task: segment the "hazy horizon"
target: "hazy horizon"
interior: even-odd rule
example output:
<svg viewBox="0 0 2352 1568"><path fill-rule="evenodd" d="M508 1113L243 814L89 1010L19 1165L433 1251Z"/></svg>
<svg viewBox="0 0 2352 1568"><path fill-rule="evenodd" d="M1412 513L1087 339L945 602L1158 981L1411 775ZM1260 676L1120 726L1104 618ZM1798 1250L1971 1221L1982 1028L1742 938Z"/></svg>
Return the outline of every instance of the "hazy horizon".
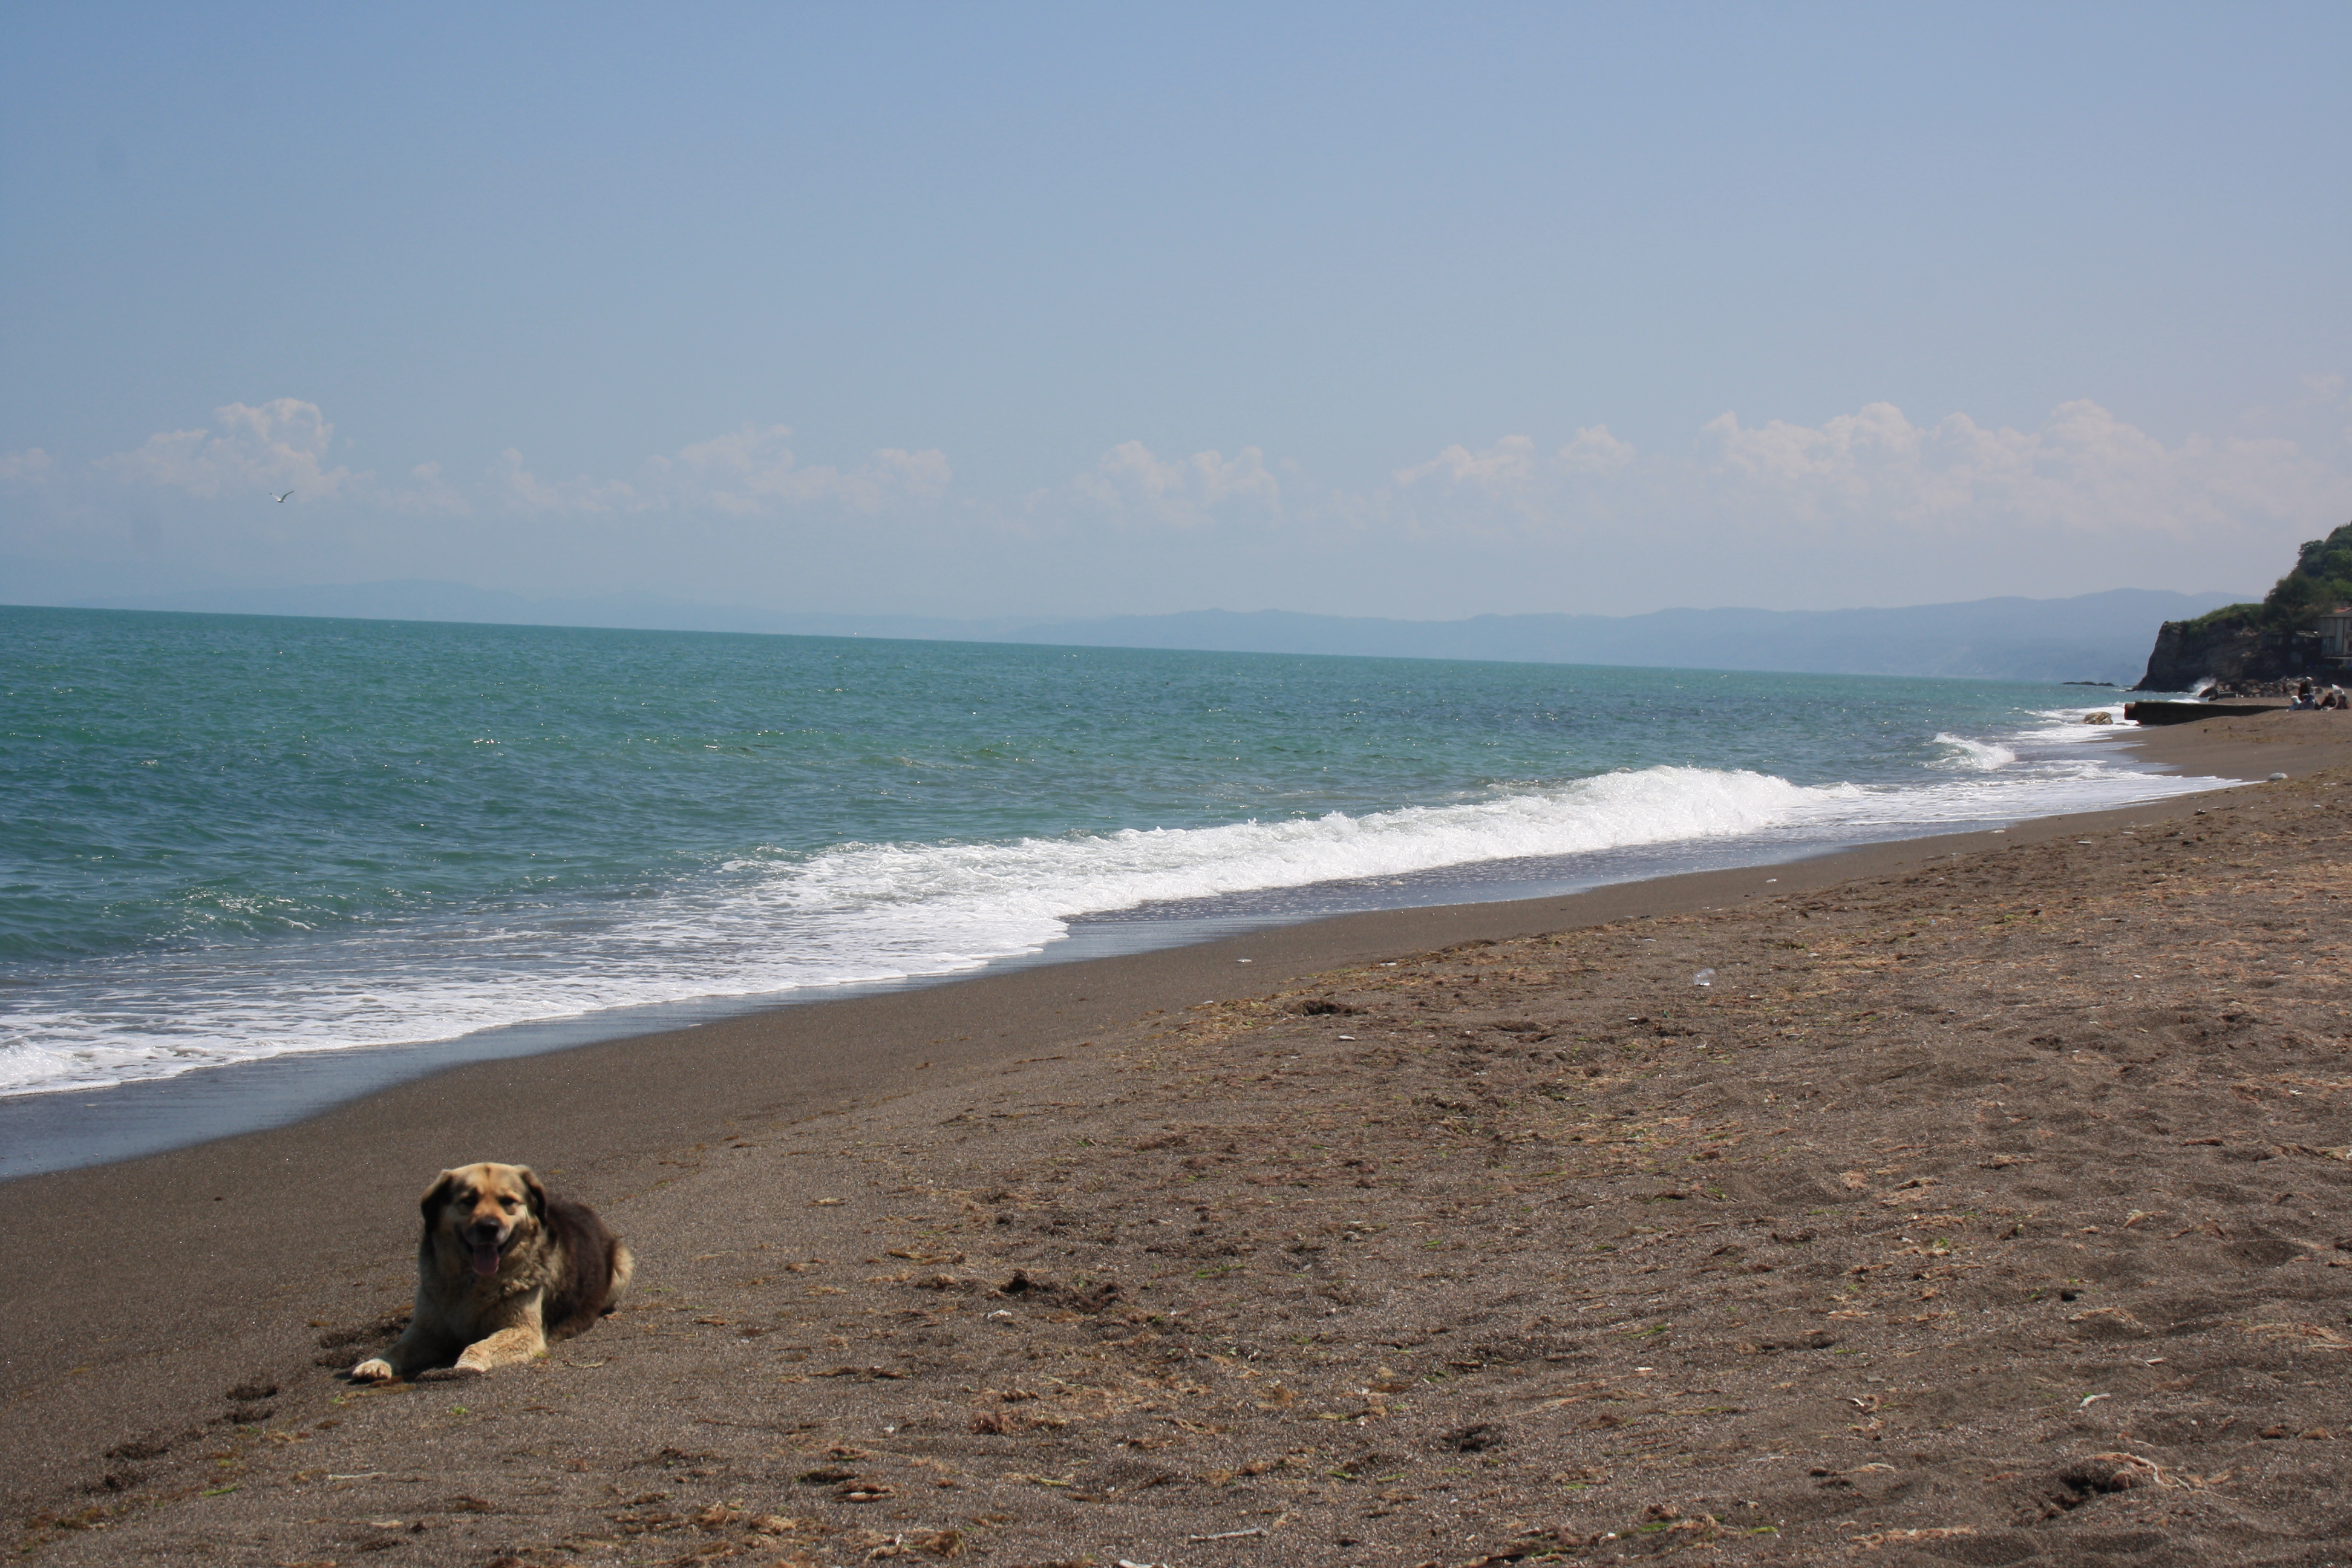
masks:
<svg viewBox="0 0 2352 1568"><path fill-rule="evenodd" d="M1955 603L1814 611L1670 608L1622 616L1544 613L1428 620L1214 610L1089 617L951 617L772 611L623 594L596 598L537 600L444 582L411 581L281 589L232 588L152 595L49 595L0 608L129 610L361 621L433 622L574 630L672 631L1144 649L1317 655L1610 667L2136 684L2145 671L2158 626L2217 608L2242 595L2122 589L2056 600L2011 596ZM0 582L12 564L0 558Z"/></svg>
<svg viewBox="0 0 2352 1568"><path fill-rule="evenodd" d="M1632 615L1681 605L1820 610L2269 583L2307 540L2352 517L2352 302L2340 284L2352 216L2339 159L2352 127L2333 68L2352 52L2352 16L2336 8L1992 7L1889 14L1859 5L1609 13L1542 7L775 8L311 11L106 5L0 15L1 582L75 581L88 596L427 580L541 600L636 594L786 614L1079 618L1227 609L1442 622L1483 615Z"/></svg>

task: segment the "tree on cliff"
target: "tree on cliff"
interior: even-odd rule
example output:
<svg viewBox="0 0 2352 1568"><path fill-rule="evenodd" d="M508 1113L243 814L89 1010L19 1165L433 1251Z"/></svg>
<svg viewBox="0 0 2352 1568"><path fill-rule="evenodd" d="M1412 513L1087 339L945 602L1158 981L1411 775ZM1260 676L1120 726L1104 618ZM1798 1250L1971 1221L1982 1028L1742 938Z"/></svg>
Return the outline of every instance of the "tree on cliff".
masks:
<svg viewBox="0 0 2352 1568"><path fill-rule="evenodd" d="M2341 604L2352 604L2352 523L2333 530L2325 539L2303 543L2296 564L2276 583L2262 604L2262 620L2269 628L2286 629L2303 625Z"/></svg>

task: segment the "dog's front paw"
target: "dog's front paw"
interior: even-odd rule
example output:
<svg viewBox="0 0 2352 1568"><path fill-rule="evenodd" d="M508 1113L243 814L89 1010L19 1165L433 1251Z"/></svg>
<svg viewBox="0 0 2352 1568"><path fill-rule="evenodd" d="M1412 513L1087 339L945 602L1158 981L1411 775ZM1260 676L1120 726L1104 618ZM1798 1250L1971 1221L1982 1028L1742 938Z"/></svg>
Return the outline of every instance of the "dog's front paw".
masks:
<svg viewBox="0 0 2352 1568"><path fill-rule="evenodd" d="M397 1375L388 1362L382 1358L372 1358L352 1367L348 1375L354 1383L382 1383L394 1381Z"/></svg>

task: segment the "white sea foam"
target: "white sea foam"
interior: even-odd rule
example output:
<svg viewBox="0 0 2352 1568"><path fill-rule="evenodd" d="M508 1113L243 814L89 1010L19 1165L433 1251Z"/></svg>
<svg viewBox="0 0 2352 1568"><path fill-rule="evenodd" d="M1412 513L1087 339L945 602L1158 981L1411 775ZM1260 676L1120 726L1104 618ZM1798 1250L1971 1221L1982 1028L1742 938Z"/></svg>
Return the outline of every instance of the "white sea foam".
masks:
<svg viewBox="0 0 2352 1568"><path fill-rule="evenodd" d="M943 974L1040 949L1066 934L1071 917L1162 901L1425 871L1466 863L1735 837L1828 842L2125 804L2215 784L2126 772L2099 759L2030 744L2064 731L2055 727L1994 743L1941 735L1944 773L1932 783L1900 787L1805 786L1754 772L1667 766L1496 792L1491 798L1366 814L984 843L846 845L810 858L750 857L656 897L592 908L506 910L457 923L391 928L316 942L121 963L21 992L0 1017L0 1093L77 1089L295 1051L443 1039L492 1026L698 998L742 998L908 976Z"/></svg>
<svg viewBox="0 0 2352 1568"><path fill-rule="evenodd" d="M2124 702L2042 710L2035 715L2044 724L2030 733L2029 740L2045 746L2103 740L2112 741L2120 729L2130 730L2138 728L2124 718ZM2093 721L2091 714L2105 714L2105 721Z"/></svg>
<svg viewBox="0 0 2352 1568"><path fill-rule="evenodd" d="M1937 762L1939 766L1968 771L1990 772L2009 766L2019 760L2019 753L2010 746L1939 732L1935 738L1936 744L1947 748L1947 754Z"/></svg>

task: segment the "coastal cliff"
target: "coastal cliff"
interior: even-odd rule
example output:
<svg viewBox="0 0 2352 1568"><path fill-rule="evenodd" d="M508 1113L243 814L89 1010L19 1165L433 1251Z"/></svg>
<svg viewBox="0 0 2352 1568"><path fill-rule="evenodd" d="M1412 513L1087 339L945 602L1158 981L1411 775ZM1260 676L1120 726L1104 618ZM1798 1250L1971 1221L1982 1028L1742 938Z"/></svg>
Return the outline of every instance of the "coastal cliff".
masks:
<svg viewBox="0 0 2352 1568"><path fill-rule="evenodd" d="M2352 523L2301 546L2295 565L2277 582L2262 603L2227 605L2189 620L2162 623L2144 674L2133 690L2189 690L2206 678L2226 682L2274 680L2312 673L2321 667L2320 642L2315 625L2322 615L2352 600Z"/></svg>
<svg viewBox="0 0 2352 1568"><path fill-rule="evenodd" d="M2288 673L2294 654L2293 634L2267 629L2259 623L2260 605L2238 604L2191 620L2163 622L2137 690L2186 691L2206 678L2229 682L2278 679Z"/></svg>

